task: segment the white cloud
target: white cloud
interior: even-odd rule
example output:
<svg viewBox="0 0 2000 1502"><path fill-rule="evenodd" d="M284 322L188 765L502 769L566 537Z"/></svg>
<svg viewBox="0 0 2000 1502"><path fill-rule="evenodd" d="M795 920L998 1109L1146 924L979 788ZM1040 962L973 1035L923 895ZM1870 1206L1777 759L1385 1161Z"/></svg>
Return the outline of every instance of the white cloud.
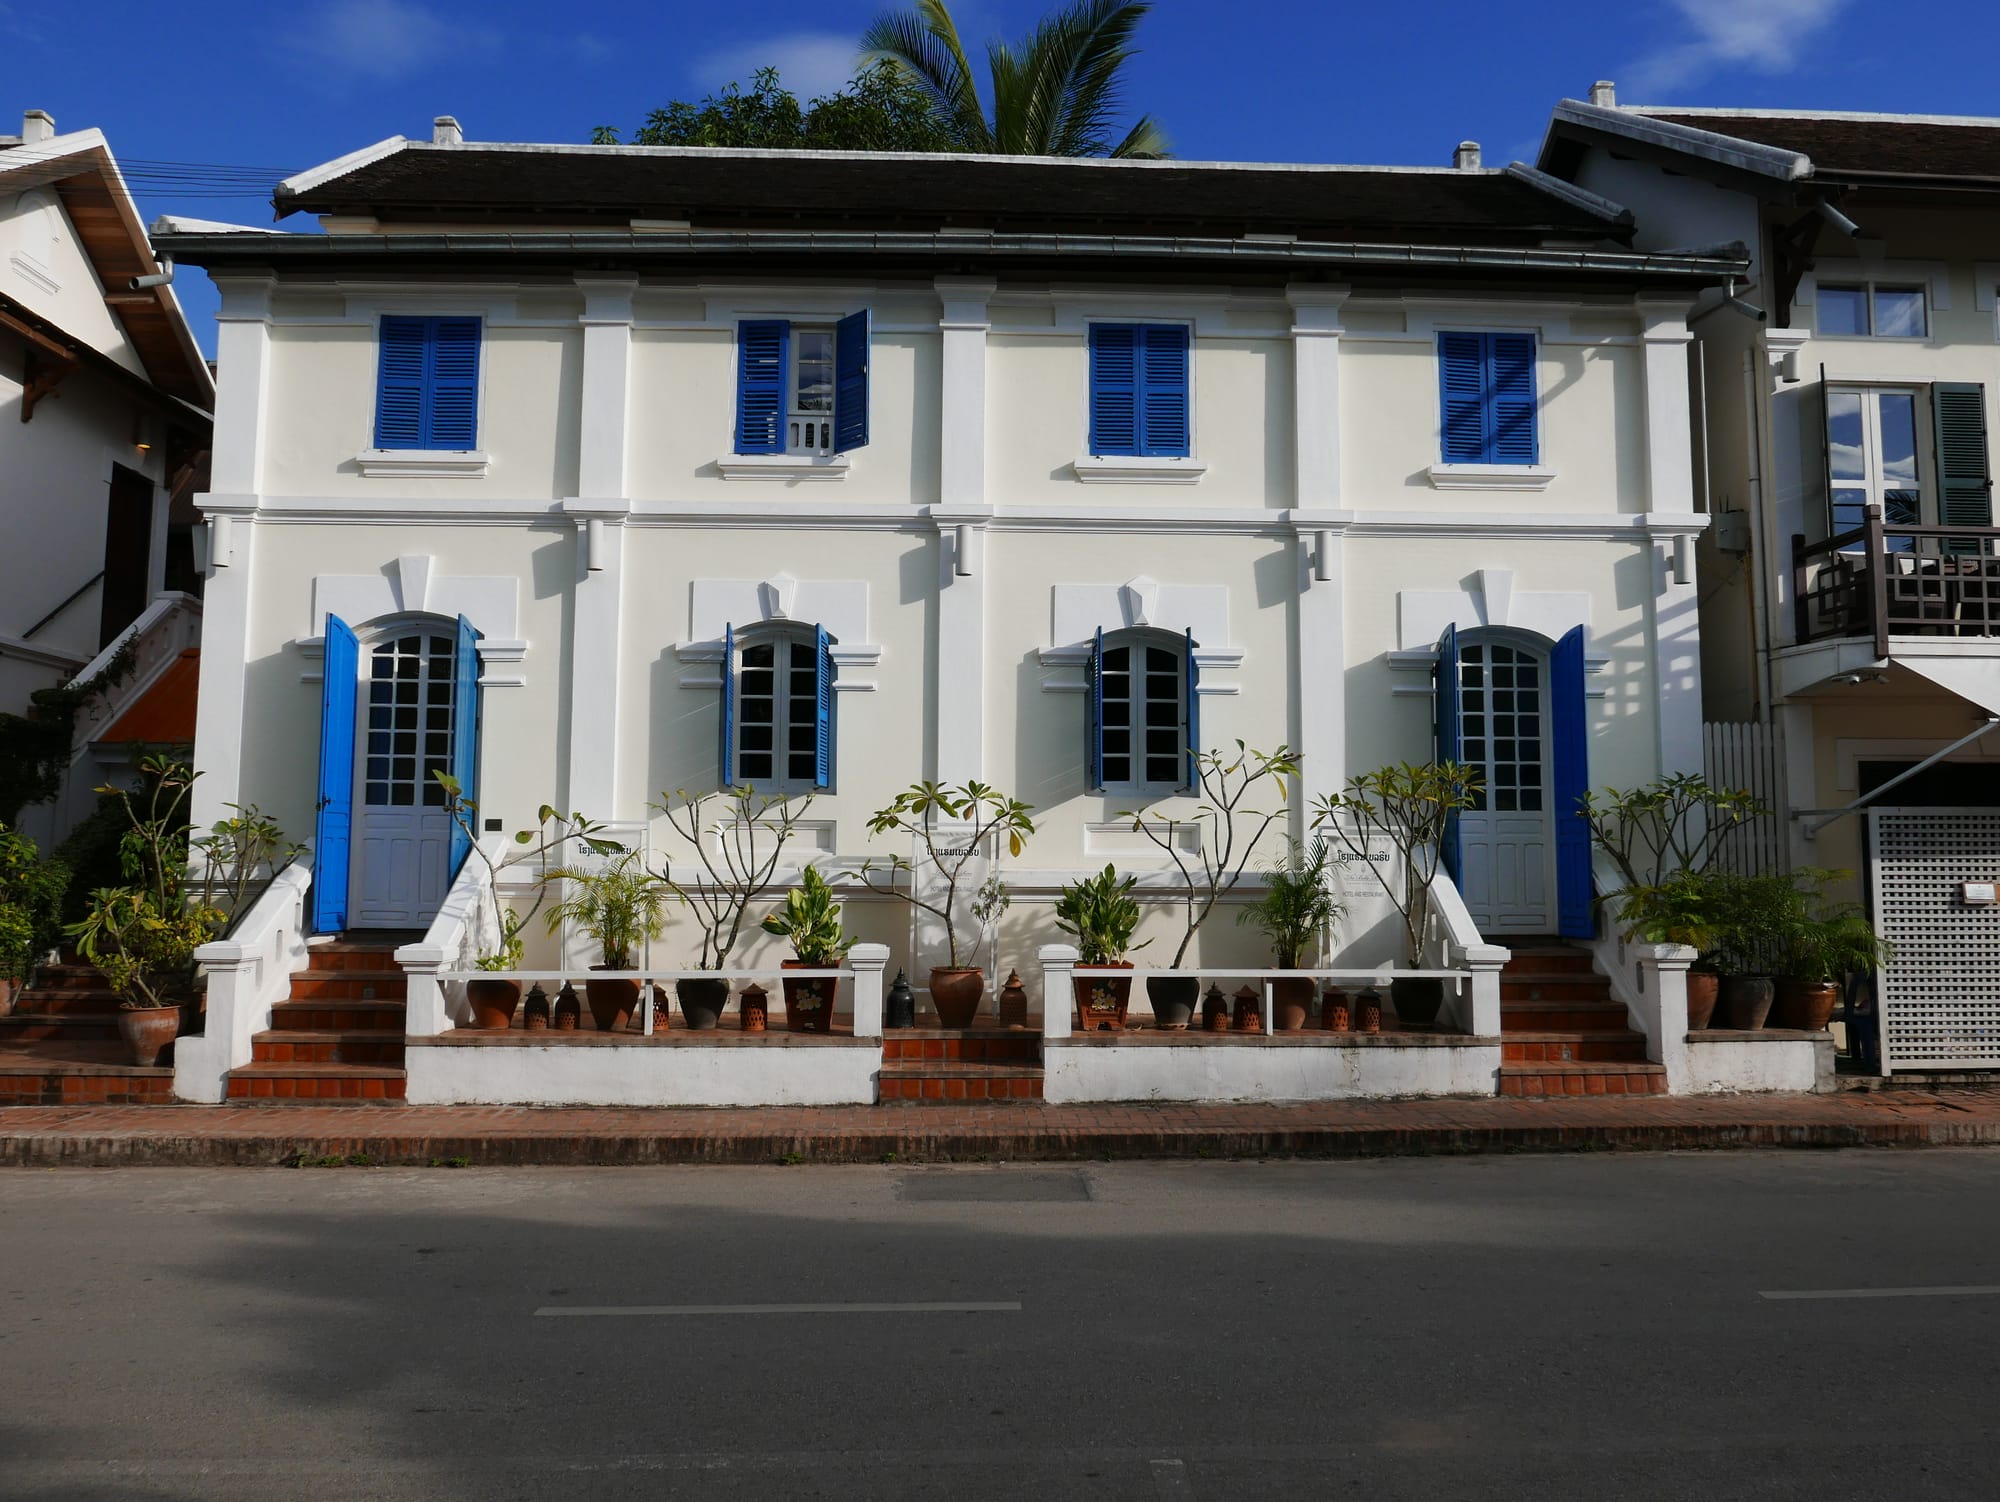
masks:
<svg viewBox="0 0 2000 1502"><path fill-rule="evenodd" d="M287 49L340 73L381 80L403 77L449 59L491 53L500 40L494 31L446 18L411 0L328 0L284 37Z"/></svg>
<svg viewBox="0 0 2000 1502"><path fill-rule="evenodd" d="M852 78L859 57L853 35L797 31L705 54L694 63L693 75L704 87L717 88L733 81L747 88L756 69L776 66L782 84L802 101L833 93Z"/></svg>
<svg viewBox="0 0 2000 1502"><path fill-rule="evenodd" d="M1836 18L1849 0L1668 0L1692 34L1685 39L1658 49L1623 69L1619 76L1621 96L1634 103L1656 102L1661 92L1694 85L1719 70L1734 69L1771 74L1790 73L1799 63L1801 54Z"/></svg>

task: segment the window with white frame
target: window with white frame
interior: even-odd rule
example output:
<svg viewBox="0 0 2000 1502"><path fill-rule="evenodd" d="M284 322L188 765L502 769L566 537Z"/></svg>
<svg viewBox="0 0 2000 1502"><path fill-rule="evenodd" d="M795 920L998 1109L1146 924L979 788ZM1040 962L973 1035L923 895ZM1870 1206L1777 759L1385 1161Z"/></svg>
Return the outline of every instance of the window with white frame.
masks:
<svg viewBox="0 0 2000 1502"><path fill-rule="evenodd" d="M1926 291L1922 285L1864 282L1819 283L1816 290L1817 309L1816 332L1822 336L1858 336L1892 338L1922 338L1928 336Z"/></svg>
<svg viewBox="0 0 2000 1502"><path fill-rule="evenodd" d="M1144 628L1101 634L1093 644L1088 679L1090 698L1090 769L1092 790L1134 796L1157 796L1186 788L1192 780L1191 753L1198 739L1198 681L1192 636Z"/></svg>
<svg viewBox="0 0 2000 1502"><path fill-rule="evenodd" d="M797 455L826 456L834 453L835 358L833 326L794 325L791 330L792 378L788 395L786 453Z"/></svg>
<svg viewBox="0 0 2000 1502"><path fill-rule="evenodd" d="M1829 491L1829 535L1843 533L1863 526L1869 505L1879 506L1886 525L1921 525L1926 521L1919 437L1925 418L1925 393L1914 388L1829 386L1826 393L1826 414ZM1890 540L1892 546L1908 547L1907 538Z"/></svg>
<svg viewBox="0 0 2000 1502"><path fill-rule="evenodd" d="M758 628L743 640L730 631L725 643L723 778L725 785L749 784L774 793L804 792L831 787L833 752L831 639L822 628Z"/></svg>

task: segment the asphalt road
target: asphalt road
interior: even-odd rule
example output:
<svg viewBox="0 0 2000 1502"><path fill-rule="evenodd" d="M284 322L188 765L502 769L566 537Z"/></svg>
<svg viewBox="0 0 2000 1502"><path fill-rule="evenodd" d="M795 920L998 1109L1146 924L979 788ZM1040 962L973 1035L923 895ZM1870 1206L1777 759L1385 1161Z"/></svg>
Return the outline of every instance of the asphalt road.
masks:
<svg viewBox="0 0 2000 1502"><path fill-rule="evenodd" d="M1424 1498L2000 1498L2000 1153L1930 1151L1026 1167L547 1170L16 1171L0 1175L0 1499L244 1499L951 1498Z"/></svg>

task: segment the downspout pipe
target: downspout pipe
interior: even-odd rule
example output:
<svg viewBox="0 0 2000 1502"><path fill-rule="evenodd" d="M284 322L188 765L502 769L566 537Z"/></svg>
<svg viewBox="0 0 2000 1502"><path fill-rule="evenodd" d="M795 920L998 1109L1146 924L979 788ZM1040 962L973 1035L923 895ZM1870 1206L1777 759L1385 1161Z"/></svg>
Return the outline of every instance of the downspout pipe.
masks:
<svg viewBox="0 0 2000 1502"><path fill-rule="evenodd" d="M175 275L175 269L171 254L161 254L155 259L160 269L157 273L131 277L129 281L129 289L134 292L172 285Z"/></svg>

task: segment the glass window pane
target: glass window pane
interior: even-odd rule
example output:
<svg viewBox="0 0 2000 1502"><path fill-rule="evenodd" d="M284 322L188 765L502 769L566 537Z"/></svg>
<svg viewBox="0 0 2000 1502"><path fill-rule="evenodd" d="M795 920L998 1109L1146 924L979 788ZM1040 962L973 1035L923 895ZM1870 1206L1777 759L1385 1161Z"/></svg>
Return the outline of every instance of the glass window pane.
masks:
<svg viewBox="0 0 2000 1502"><path fill-rule="evenodd" d="M833 337L829 330L802 330L795 332L796 398L795 410L804 413L832 412L833 407L834 368Z"/></svg>
<svg viewBox="0 0 2000 1502"><path fill-rule="evenodd" d="M1923 337L1926 333L1925 299L1922 288L1893 288L1877 287L1874 294L1874 334L1884 337Z"/></svg>
<svg viewBox="0 0 2000 1502"><path fill-rule="evenodd" d="M1882 449L1881 458L1883 480L1886 485L1907 489L1917 486L1917 448L1915 398L1908 392L1881 392L1876 395Z"/></svg>
<svg viewBox="0 0 2000 1502"><path fill-rule="evenodd" d="M1865 289L1857 286L1830 286L1822 284L1818 289L1819 307L1817 321L1818 332L1825 335L1864 335L1868 333Z"/></svg>
<svg viewBox="0 0 2000 1502"><path fill-rule="evenodd" d="M1864 439L1862 394L1855 391L1830 390L1827 394L1827 423L1830 471L1835 481L1860 481L1866 478L1866 459Z"/></svg>
<svg viewBox="0 0 2000 1502"><path fill-rule="evenodd" d="M1835 534L1844 533L1865 525L1867 492L1860 489L1843 488L1833 491L1832 518L1832 529Z"/></svg>

